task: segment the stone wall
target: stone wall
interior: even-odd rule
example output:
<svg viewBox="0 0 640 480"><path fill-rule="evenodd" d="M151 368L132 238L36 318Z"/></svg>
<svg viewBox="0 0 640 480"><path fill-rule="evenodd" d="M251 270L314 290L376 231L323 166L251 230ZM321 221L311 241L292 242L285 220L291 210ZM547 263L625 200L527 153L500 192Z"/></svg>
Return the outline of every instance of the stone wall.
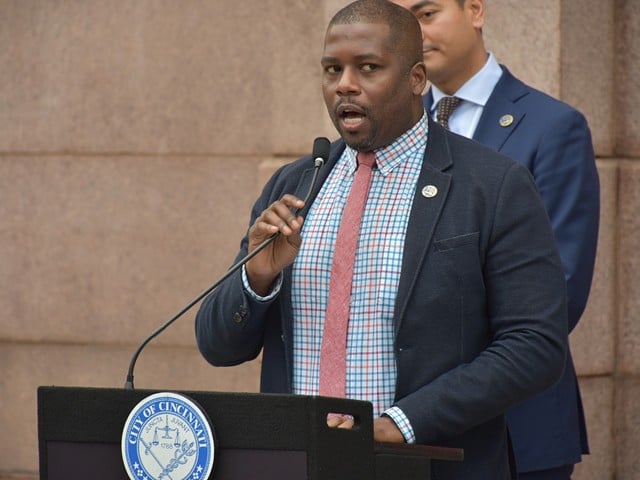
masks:
<svg viewBox="0 0 640 480"><path fill-rule="evenodd" d="M179 310L227 269L247 224L248 211L265 180L277 166L309 151L316 135L336 136L324 111L319 84L319 60L326 21L346 0L247 0L241 3L213 0L118 0L102 1L0 0L0 339L0 422L3 440L0 450L0 479L37 479L36 387L40 385L122 386L133 349L147 334ZM596 273L588 310L571 338L588 417L592 454L576 469L577 480L640 479L640 461L634 447L640 443L640 333L640 255L635 249L640 228L640 93L634 82L640 75L640 4L634 0L488 0L487 43L498 59L524 80L578 107L590 119L602 185L602 219ZM136 371L137 388L257 391L259 362L226 369L209 367L194 349L193 312L189 312L142 353Z"/></svg>

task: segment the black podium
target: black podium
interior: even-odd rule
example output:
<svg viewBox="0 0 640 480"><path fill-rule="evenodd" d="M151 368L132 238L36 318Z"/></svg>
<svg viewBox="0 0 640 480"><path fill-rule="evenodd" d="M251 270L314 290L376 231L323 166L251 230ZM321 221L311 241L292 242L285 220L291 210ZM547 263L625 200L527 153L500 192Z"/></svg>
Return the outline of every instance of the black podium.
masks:
<svg viewBox="0 0 640 480"><path fill-rule="evenodd" d="M429 479L431 460L460 461L463 455L461 449L373 443L372 404L360 401L309 396L210 392L177 392L188 396L200 406L208 415L217 440L216 462L211 478L215 480L398 480ZM120 442L124 425L131 410L143 399L156 391L94 388L55 387L39 387L38 392L38 421L40 464L40 479L45 480L128 480L121 457ZM326 426L326 415L331 412L349 413L355 417L356 426L353 430L332 429Z"/></svg>

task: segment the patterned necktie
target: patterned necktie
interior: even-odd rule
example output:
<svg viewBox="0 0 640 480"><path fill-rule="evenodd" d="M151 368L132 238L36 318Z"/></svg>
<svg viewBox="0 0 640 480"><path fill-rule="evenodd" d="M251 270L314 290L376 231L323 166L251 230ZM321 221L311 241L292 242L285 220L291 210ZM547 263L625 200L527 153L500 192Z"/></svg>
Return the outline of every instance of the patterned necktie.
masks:
<svg viewBox="0 0 640 480"><path fill-rule="evenodd" d="M344 209L334 249L328 299L320 357L320 378L319 391L322 396L345 397L346 377L346 343L350 308L351 290L355 257L362 215L367 199L375 157L373 152L358 152L357 157L358 166L353 184Z"/></svg>
<svg viewBox="0 0 640 480"><path fill-rule="evenodd" d="M458 106L462 100L458 97L454 97L446 96L441 99L438 104L437 113L437 122L439 123L447 129L449 129L448 121L451 114Z"/></svg>

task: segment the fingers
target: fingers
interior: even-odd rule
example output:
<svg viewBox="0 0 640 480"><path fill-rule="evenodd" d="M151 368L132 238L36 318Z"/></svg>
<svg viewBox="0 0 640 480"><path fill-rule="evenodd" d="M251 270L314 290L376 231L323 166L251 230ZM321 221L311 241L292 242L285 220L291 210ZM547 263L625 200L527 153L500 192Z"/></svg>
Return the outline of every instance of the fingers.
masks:
<svg viewBox="0 0 640 480"><path fill-rule="evenodd" d="M302 217L295 215L291 210L304 207L304 202L292 195L285 195L283 198L273 203L261 213L249 230L248 251L252 252L258 248L262 248L261 252L246 263L245 268L251 286L256 293L264 296L264 292L268 292L275 278L279 275L281 271L295 260L301 244L301 238L300 233L303 221ZM262 243L277 233L281 233L280 237L275 239L264 249Z"/></svg>
<svg viewBox="0 0 640 480"><path fill-rule="evenodd" d="M254 224L255 233L259 233L265 236L272 235L279 231L282 235L287 236L291 235L300 231L302 224L302 217L296 216L291 209L299 209L304 206L304 202L293 195L287 194L281 199L270 205L256 220Z"/></svg>
<svg viewBox="0 0 640 480"><path fill-rule="evenodd" d="M354 418L352 415L333 413L329 413L327 416L327 425L332 428L352 429L354 425Z"/></svg>

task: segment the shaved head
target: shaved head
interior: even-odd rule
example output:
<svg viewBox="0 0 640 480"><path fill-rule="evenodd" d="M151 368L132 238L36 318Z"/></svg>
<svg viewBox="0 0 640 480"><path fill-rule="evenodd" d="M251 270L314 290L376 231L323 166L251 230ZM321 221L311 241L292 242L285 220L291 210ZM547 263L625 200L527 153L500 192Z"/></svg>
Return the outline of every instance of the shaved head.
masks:
<svg viewBox="0 0 640 480"><path fill-rule="evenodd" d="M388 49L404 61L408 70L417 63L422 61L423 56L422 49L422 35L419 23L413 14L406 9L385 0L358 0L348 5L336 13L329 24L328 29L336 25L341 25L361 23L382 24L389 26L390 33L387 43Z"/></svg>

